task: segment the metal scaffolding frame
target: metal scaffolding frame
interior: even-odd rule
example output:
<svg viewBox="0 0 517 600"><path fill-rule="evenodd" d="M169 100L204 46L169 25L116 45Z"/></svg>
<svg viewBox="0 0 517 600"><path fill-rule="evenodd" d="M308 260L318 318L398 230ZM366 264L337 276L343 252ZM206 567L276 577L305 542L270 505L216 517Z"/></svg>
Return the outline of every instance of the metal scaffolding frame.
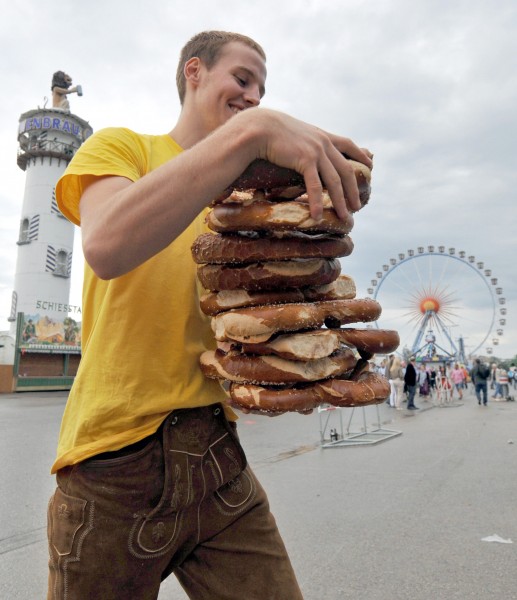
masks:
<svg viewBox="0 0 517 600"><path fill-rule="evenodd" d="M402 431L387 429L382 427L380 418L379 405L375 405L376 414L377 420L372 427L368 427L366 419L366 407L357 407L347 408L337 407L330 405L323 405L318 408L320 427L320 440L322 449L331 448L364 445L374 445L401 435ZM362 417L362 426L360 431L352 433L351 428L356 409L360 409ZM348 422L345 430L343 424L343 410L350 410ZM338 421L331 428L331 420ZM330 439L325 437L328 430Z"/></svg>

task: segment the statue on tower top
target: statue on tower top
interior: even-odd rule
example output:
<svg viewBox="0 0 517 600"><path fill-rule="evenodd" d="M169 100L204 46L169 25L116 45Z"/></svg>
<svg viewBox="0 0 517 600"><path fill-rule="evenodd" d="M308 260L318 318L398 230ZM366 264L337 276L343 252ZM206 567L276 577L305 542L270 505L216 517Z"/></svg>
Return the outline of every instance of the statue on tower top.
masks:
<svg viewBox="0 0 517 600"><path fill-rule="evenodd" d="M73 93L77 93L79 97L83 95L81 86L79 85L72 87L72 78L62 71L58 71L53 74L52 85L51 85L53 108L55 108L66 112L70 112L70 106L67 95Z"/></svg>

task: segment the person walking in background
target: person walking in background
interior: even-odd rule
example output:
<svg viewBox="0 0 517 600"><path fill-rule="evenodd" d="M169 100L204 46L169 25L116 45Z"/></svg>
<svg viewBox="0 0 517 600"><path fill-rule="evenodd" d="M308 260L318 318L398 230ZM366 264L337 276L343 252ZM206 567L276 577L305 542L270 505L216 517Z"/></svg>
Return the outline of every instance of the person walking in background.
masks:
<svg viewBox="0 0 517 600"><path fill-rule="evenodd" d="M463 397L463 390L465 379L465 375L463 371L460 367L458 363L456 363L453 370L450 373L450 378L454 387L451 391L451 400L454 395L454 389L457 391L460 401Z"/></svg>
<svg viewBox="0 0 517 600"><path fill-rule="evenodd" d="M416 391L417 381L417 375L415 365L415 357L413 356L409 359L404 376L404 381L407 387L408 396L407 409L410 410L418 410L419 407L416 407L414 403L414 399Z"/></svg>
<svg viewBox="0 0 517 600"><path fill-rule="evenodd" d="M402 366L401 359L397 356L395 356L392 362L389 374L389 379L392 383L395 390L395 397L393 406L400 411L402 409L402 405L404 392L404 370Z"/></svg>
<svg viewBox="0 0 517 600"><path fill-rule="evenodd" d="M460 369L463 371L464 377L463 387L466 391L468 389L469 375L469 373L465 365L461 364L463 365L460 365Z"/></svg>
<svg viewBox="0 0 517 600"><path fill-rule="evenodd" d="M490 373L490 389L494 391L493 398L497 397L498 393L497 376L497 366L496 362L491 364Z"/></svg>
<svg viewBox="0 0 517 600"><path fill-rule="evenodd" d="M390 374L392 365L396 355L390 355L386 363L385 368L384 375L386 379L388 379L390 386L390 396L385 402L392 407L395 407L396 393L395 383L391 378Z"/></svg>
<svg viewBox="0 0 517 600"><path fill-rule="evenodd" d="M497 382L499 385L499 391L501 399L509 399L509 385L508 372L504 367L500 366L496 372Z"/></svg>
<svg viewBox="0 0 517 600"><path fill-rule="evenodd" d="M488 394L487 387L487 381L491 374L489 367L478 358L477 358L471 373L471 377L475 388L475 392L479 405L487 406L487 398Z"/></svg>
<svg viewBox="0 0 517 600"><path fill-rule="evenodd" d="M429 382L430 378L428 373L424 364L421 364L417 372L417 376L418 378L417 383L419 391L419 395L425 397L429 396L430 388L430 384Z"/></svg>
<svg viewBox="0 0 517 600"><path fill-rule="evenodd" d="M439 404L442 405L449 403L452 398L452 385L447 374L447 370L445 366L439 366L439 367L436 379L437 399Z"/></svg>
<svg viewBox="0 0 517 600"><path fill-rule="evenodd" d="M512 362L512 364L508 370L509 388L511 389L513 383L514 390L516 385L515 374L515 367Z"/></svg>
<svg viewBox="0 0 517 600"><path fill-rule="evenodd" d="M492 380L494 391L493 396L492 394L492 399L497 400L502 398L501 385L500 378L502 369L498 366L493 365L492 374Z"/></svg>
<svg viewBox="0 0 517 600"><path fill-rule="evenodd" d="M384 376L386 366L386 362L387 361L383 360L379 363L374 363L374 368L375 372L379 374Z"/></svg>
<svg viewBox="0 0 517 600"><path fill-rule="evenodd" d="M436 379L437 375L434 366L432 366L429 374L430 390L430 394L432 398L434 398L436 391Z"/></svg>

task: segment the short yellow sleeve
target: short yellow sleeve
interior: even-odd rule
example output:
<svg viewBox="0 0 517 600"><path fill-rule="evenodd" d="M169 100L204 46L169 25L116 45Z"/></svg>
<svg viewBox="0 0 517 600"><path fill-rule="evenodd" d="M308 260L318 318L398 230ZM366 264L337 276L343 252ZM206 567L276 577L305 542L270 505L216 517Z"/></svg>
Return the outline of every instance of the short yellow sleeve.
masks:
<svg viewBox="0 0 517 600"><path fill-rule="evenodd" d="M101 130L90 137L79 149L56 185L56 200L61 211L73 224L80 225L79 202L83 192L85 180L94 176L123 176L135 182L149 171L148 157L149 153L144 146L146 142L144 138L125 128L107 128Z"/></svg>

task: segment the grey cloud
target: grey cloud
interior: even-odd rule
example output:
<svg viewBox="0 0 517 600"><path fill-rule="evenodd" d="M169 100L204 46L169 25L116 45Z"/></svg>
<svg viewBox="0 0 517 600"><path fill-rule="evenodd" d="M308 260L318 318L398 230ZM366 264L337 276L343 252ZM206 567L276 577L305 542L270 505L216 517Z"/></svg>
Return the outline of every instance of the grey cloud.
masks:
<svg viewBox="0 0 517 600"><path fill-rule="evenodd" d="M178 11L176 3L150 1L129 3L92 1L87 4L26 2L4 8L0 32L0 52L9 58L9 92L0 98L0 159L5 167L0 196L2 220L12 224L11 240L16 238L23 188L16 164L16 125L20 113L43 103L53 70L64 68L86 89L83 99L72 98L72 109L97 128L118 124L153 133L169 130L179 110L174 79L178 53L186 38L204 28L239 30L257 39L268 51L268 91L263 105L283 110L328 130L348 136L375 152L372 201L356 218L354 254L343 261L344 269L355 277L363 295L375 273L389 257L423 244L455 246L482 259L497 275L508 299L508 321L500 353L512 357L517 351L517 283L514 268L516 219L517 72L513 65L516 48L517 12L513 0L502 0L495 8L482 0L429 2L402 0L349 3L329 3L315 0L278 2L270 0L247 5L231 0L216 12L209 2L191 2ZM0 288L13 278L14 261L3 255ZM0 294L0 318L8 313L10 300ZM9 233L0 230L2 248Z"/></svg>

